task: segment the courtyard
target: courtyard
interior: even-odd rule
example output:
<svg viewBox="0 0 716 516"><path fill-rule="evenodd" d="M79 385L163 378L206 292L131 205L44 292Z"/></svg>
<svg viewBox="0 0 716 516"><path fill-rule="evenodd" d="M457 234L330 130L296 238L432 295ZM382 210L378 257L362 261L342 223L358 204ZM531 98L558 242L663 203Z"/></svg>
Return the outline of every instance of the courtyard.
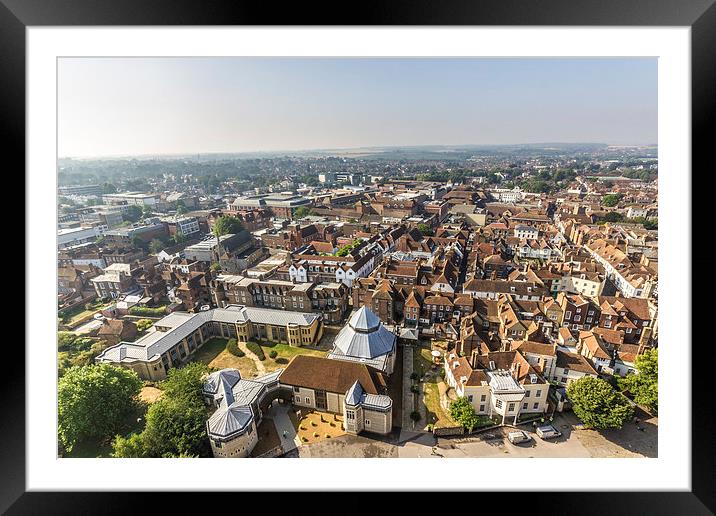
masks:
<svg viewBox="0 0 716 516"><path fill-rule="evenodd" d="M209 368L216 370L227 368L231 368L238 369L244 378L252 378L258 375L257 367L249 356L240 357L233 355L226 349L227 339L215 337L205 342L193 355L193 360L199 362L206 364Z"/></svg>
<svg viewBox="0 0 716 516"><path fill-rule="evenodd" d="M297 422L297 434L299 439L302 444L312 444L323 441L327 439L332 439L346 434L343 424L343 416L329 413L303 409L299 409L294 407L295 411L294 415Z"/></svg>

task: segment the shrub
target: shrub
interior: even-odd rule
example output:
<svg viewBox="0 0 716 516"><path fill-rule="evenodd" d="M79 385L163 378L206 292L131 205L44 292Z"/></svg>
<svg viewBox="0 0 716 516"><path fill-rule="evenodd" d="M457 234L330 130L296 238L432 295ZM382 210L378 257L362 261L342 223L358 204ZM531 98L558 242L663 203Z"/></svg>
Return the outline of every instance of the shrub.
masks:
<svg viewBox="0 0 716 516"><path fill-rule="evenodd" d="M270 358L274 359L278 356L278 352L275 350L271 350L269 353Z"/></svg>
<svg viewBox="0 0 716 516"><path fill-rule="evenodd" d="M412 413L411 411L410 417L412 420L416 422L420 420L421 418L421 416L419 412L417 411L413 411Z"/></svg>
<svg viewBox="0 0 716 516"><path fill-rule="evenodd" d="M245 356L245 353L238 347L238 343L236 339L232 338L227 341L226 350L234 356L241 357Z"/></svg>
<svg viewBox="0 0 716 516"><path fill-rule="evenodd" d="M275 362L279 364L286 364L289 362L287 358L283 357L279 357L275 359Z"/></svg>
<svg viewBox="0 0 716 516"><path fill-rule="evenodd" d="M129 309L129 313L132 315L141 316L152 316L157 317L165 315L166 311L165 307L160 307L154 308L146 307L134 306Z"/></svg>
<svg viewBox="0 0 716 516"><path fill-rule="evenodd" d="M419 374L417 372L413 372L412 374L411 372L410 379L413 380L415 380L414 381L419 379Z"/></svg>
<svg viewBox="0 0 716 516"><path fill-rule="evenodd" d="M141 319L135 323L138 332L142 332L146 330L152 326L153 325L153 321L149 319Z"/></svg>
<svg viewBox="0 0 716 516"><path fill-rule="evenodd" d="M251 341L247 343L247 348L253 353L262 361L266 358L264 353L263 350L259 344Z"/></svg>
<svg viewBox="0 0 716 516"><path fill-rule="evenodd" d="M420 390L418 386L416 385L411 385L410 390L413 393L418 394Z"/></svg>

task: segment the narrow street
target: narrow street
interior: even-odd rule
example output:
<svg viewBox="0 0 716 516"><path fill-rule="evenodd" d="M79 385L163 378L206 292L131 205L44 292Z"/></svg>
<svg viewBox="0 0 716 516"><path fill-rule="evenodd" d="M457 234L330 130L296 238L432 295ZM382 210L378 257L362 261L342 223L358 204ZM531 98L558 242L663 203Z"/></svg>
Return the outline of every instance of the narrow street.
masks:
<svg viewBox="0 0 716 516"><path fill-rule="evenodd" d="M403 346L403 392L402 429L405 431L409 431L414 430L414 423L410 418L410 414L413 410L414 404L414 395L410 390L412 382L410 376L413 371L413 350L412 346Z"/></svg>

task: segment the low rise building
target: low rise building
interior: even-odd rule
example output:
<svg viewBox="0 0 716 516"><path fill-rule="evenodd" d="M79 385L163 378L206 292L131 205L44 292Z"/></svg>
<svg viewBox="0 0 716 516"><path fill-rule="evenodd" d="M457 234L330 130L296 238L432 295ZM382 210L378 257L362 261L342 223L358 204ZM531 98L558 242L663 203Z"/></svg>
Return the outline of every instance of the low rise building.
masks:
<svg viewBox="0 0 716 516"><path fill-rule="evenodd" d="M143 380L163 380L171 367L179 367L189 361L191 356L211 337L235 338L242 342L252 340L287 343L293 346L312 345L320 339L323 329L321 317L313 314L232 305L224 308L213 309L192 314L184 312L175 312L156 322L146 334L135 342L122 342L106 349L96 357L96 361L116 364L135 370Z"/></svg>

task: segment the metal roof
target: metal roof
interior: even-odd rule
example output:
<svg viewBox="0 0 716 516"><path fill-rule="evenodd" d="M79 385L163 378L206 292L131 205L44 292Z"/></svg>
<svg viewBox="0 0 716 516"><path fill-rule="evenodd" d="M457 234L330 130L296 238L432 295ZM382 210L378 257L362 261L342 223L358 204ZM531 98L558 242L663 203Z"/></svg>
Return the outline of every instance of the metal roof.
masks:
<svg viewBox="0 0 716 516"><path fill-rule="evenodd" d="M336 337L332 354L365 359L374 359L394 351L397 337L383 325L374 313L364 306L353 315L347 325L343 327Z"/></svg>
<svg viewBox="0 0 716 516"><path fill-rule="evenodd" d="M370 331L376 329L381 323L380 319L368 308L365 306L360 307L351 317L348 324L358 331Z"/></svg>
<svg viewBox="0 0 716 516"><path fill-rule="evenodd" d="M207 394L217 394L220 383L224 380L228 381L230 386L233 387L241 378L240 370L227 368L210 374L205 380L203 386L202 391Z"/></svg>
<svg viewBox="0 0 716 516"><path fill-rule="evenodd" d="M139 360L148 361L166 352L206 323L211 322L220 322L232 324L248 322L284 326L295 324L299 326L309 326L321 316L317 314L287 311L262 308L246 307L241 305L229 305L229 306L192 314L184 312L175 312L157 321L148 333L133 343L122 342L105 350L96 358L100 361L110 361L115 362L124 360L133 361ZM155 327L169 328L165 331L160 331Z"/></svg>
<svg viewBox="0 0 716 516"><path fill-rule="evenodd" d="M245 405L239 405L235 403L227 407L223 406L220 408L211 416L207 422L207 427L210 434L219 437L225 438L233 434L238 433L246 429L253 422L253 414L251 408Z"/></svg>
<svg viewBox="0 0 716 516"><path fill-rule="evenodd" d="M345 396L345 405L356 406L361 403L361 398L364 393L360 383L356 380L347 392Z"/></svg>

